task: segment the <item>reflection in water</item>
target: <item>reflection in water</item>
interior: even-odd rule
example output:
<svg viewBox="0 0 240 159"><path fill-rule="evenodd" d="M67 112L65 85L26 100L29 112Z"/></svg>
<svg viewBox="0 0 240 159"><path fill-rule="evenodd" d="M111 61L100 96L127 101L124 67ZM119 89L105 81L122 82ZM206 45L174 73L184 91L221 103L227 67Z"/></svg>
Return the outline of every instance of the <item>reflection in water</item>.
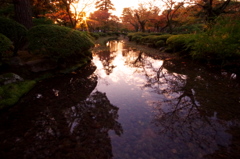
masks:
<svg viewBox="0 0 240 159"><path fill-rule="evenodd" d="M49 158L53 159L57 158L66 159L64 158L73 159L77 158L90 159L96 159L94 158L105 159L112 158L112 151L111 140L109 136L109 131L112 130L118 135L122 135L123 131L120 123L116 121L118 118L118 108L110 103L110 102L105 94L99 91L91 93L96 86L97 82L97 76L91 75L94 70L94 67L88 66L85 71L86 71L47 80L43 82L35 88L32 91L29 96L25 98L14 108L9 113L3 114L0 123L4 123L0 128L0 155L2 159L33 158L45 159ZM40 94L42 98L38 98Z"/></svg>
<svg viewBox="0 0 240 159"><path fill-rule="evenodd" d="M232 73L211 71L202 66L198 66L192 62L175 60L165 61L147 56L142 52L125 46L123 41L109 41L108 49L93 51L93 62L97 68L92 65L87 66L84 71L73 74L55 78L42 82L15 106L7 112L0 114L0 158L29 158L48 159L63 158L106 159L110 158L117 159L160 159L192 159L211 158L215 159L224 158L240 158L240 124L239 120L240 114L240 94L239 75Z"/></svg>
<svg viewBox="0 0 240 159"><path fill-rule="evenodd" d="M114 49L109 51L112 58L109 64L116 66L111 70L111 74L108 74L101 69L104 68L104 62L101 61L103 54L96 52L93 61L97 67L95 74L98 74L99 81L96 90L106 93L111 103L119 107L119 121L122 125L125 133L120 137L111 134L114 158L118 159L125 158L219 158L236 158L239 154L240 147L239 146L240 141L238 133L239 131L239 119L240 111L239 106L240 96L239 81L236 80L238 76L234 73L234 78L221 73L216 73L208 71L205 67L200 67L191 62L167 61L157 60L146 55L142 52L133 50L130 48L124 48L123 42L109 42Z"/></svg>

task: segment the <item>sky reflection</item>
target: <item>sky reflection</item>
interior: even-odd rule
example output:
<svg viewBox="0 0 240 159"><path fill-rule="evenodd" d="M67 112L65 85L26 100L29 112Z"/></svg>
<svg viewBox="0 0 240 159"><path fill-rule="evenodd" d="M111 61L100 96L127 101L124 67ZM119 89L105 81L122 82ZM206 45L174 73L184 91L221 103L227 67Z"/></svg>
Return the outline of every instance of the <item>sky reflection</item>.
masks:
<svg viewBox="0 0 240 159"><path fill-rule="evenodd" d="M239 122L226 121L217 118L216 111L209 116L205 115L210 111L204 107L205 103L199 95L208 93L205 85L209 85L205 79L205 74L201 75L196 74L192 68L193 75L182 73L180 67L178 72L170 69L175 69L176 64L152 58L139 51L134 51L130 48L125 47L123 42L115 41L108 42L109 50L106 54L95 52L94 54L93 61L97 67L95 73L98 77L98 83L95 90L104 92L113 105L119 107L119 119L124 131L123 135L120 137L110 133L113 149L113 154L115 159L150 158L154 159L163 158L204 158L209 155L214 153L221 147L228 147L231 142L232 135L227 132L230 127L239 127ZM115 66L110 71L106 70L111 66ZM214 101L209 99L212 104L214 107ZM204 83L195 83L200 80ZM208 101L207 97L203 100ZM206 92L202 92L205 88ZM108 65L105 64L108 60Z"/></svg>

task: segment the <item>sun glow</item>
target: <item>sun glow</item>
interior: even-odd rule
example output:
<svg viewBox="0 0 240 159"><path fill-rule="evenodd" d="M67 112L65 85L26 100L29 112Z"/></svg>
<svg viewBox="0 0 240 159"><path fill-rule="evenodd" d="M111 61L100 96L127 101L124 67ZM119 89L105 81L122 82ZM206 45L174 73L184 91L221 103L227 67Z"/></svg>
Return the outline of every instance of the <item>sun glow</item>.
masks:
<svg viewBox="0 0 240 159"><path fill-rule="evenodd" d="M84 17L82 18L84 22L85 21L87 20L87 17Z"/></svg>

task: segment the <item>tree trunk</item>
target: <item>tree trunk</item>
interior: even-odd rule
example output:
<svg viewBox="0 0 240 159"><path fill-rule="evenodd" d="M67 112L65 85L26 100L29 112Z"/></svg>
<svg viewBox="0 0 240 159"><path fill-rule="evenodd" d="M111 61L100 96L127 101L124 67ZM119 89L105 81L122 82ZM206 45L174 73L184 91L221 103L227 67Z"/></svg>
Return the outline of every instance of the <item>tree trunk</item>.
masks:
<svg viewBox="0 0 240 159"><path fill-rule="evenodd" d="M30 1L28 0L13 0L14 6L15 15L16 21L23 25L28 29L32 27L33 25L32 21L32 17Z"/></svg>
<svg viewBox="0 0 240 159"><path fill-rule="evenodd" d="M141 31L144 32L145 32L145 24L147 23L143 22L139 22L141 27Z"/></svg>

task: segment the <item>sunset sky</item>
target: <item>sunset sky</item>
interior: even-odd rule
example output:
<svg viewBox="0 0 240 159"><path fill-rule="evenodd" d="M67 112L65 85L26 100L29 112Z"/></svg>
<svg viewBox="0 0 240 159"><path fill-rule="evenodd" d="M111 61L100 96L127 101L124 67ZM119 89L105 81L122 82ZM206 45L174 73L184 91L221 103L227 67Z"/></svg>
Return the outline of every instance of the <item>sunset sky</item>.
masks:
<svg viewBox="0 0 240 159"><path fill-rule="evenodd" d="M111 0L111 1L113 4L115 9L116 9L115 11L111 11L113 15L116 15L120 17L122 13L124 7L125 8L129 7L134 8L138 8L138 4L146 2L149 2L146 0ZM90 12L94 12L96 10L95 8L95 4L94 6L95 1L93 0L83 0L79 1L79 3L74 5L77 9L78 7L80 12L83 8L84 4L88 3L93 5L90 6L92 7L89 7L85 8L85 12L87 12L88 16ZM155 5L160 6L161 1L157 1L157 0L155 1ZM153 1L155 0L151 0Z"/></svg>
<svg viewBox="0 0 240 159"><path fill-rule="evenodd" d="M129 7L133 7L137 8L138 6L138 2L139 4L140 0L111 0L114 5L114 6L116 9L116 11L113 11L113 14L119 16L121 16L123 8Z"/></svg>

